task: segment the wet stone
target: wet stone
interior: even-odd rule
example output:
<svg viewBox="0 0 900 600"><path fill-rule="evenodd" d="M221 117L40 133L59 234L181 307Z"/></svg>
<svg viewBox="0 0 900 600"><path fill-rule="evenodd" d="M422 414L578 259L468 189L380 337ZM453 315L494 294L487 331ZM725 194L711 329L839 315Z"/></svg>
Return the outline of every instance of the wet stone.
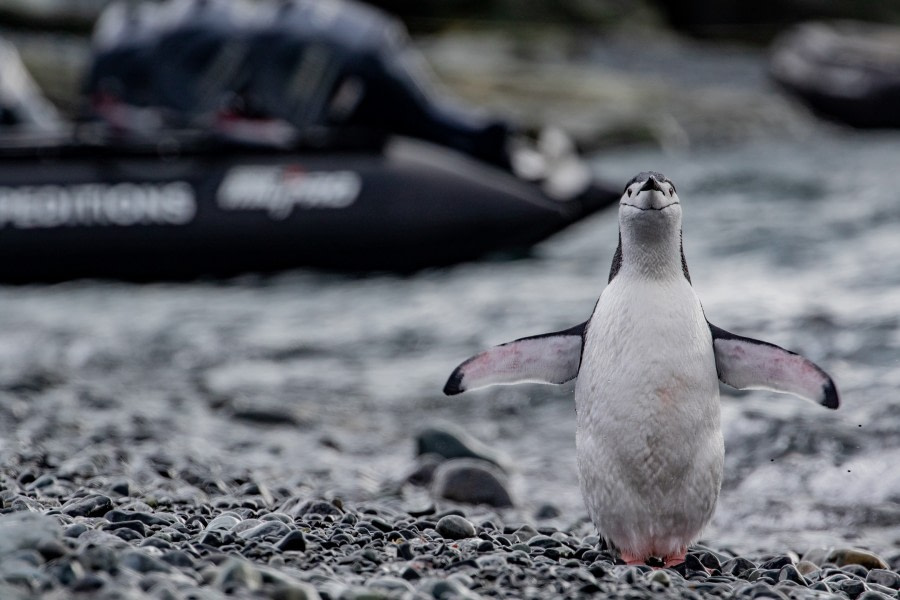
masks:
<svg viewBox="0 0 900 600"><path fill-rule="evenodd" d="M809 561L805 560L800 560L795 566L799 573L805 577L814 573L818 571L819 567L815 564Z"/></svg>
<svg viewBox="0 0 900 600"><path fill-rule="evenodd" d="M840 567L851 564L860 565L868 569L889 569L887 563L880 557L874 553L859 549L837 549L830 552L824 561L832 563Z"/></svg>
<svg viewBox="0 0 900 600"><path fill-rule="evenodd" d="M469 458L484 460L502 468L501 462L496 454L479 441L460 430L445 426L435 426L422 430L416 437L416 455L433 454L446 459Z"/></svg>
<svg viewBox="0 0 900 600"><path fill-rule="evenodd" d="M170 570L170 565L157 558L140 551L134 550L123 553L119 561L120 566L126 567L141 573L158 572L166 572Z"/></svg>
<svg viewBox="0 0 900 600"><path fill-rule="evenodd" d="M697 554L697 558L703 566L710 570L717 570L721 569L721 565L719 561L716 556L709 552L702 552Z"/></svg>
<svg viewBox="0 0 900 600"><path fill-rule="evenodd" d="M896 600L898 596L895 590L874 584L866 584L869 589L856 598L859 600Z"/></svg>
<svg viewBox="0 0 900 600"><path fill-rule="evenodd" d="M735 557L721 565L721 572L737 576L741 576L743 574L756 569L756 565L748 559L741 557Z"/></svg>
<svg viewBox="0 0 900 600"><path fill-rule="evenodd" d="M708 575L704 564L700 561L699 557L693 554L687 554L683 564L683 568L686 573L701 573L704 575Z"/></svg>
<svg viewBox="0 0 900 600"><path fill-rule="evenodd" d="M453 459L442 463L435 471L432 489L436 496L464 503L475 504L485 504L496 507L508 507L513 505L512 499L506 487L505 478L498 468L492 464L478 459Z"/></svg>
<svg viewBox="0 0 900 600"><path fill-rule="evenodd" d="M140 545L142 547L152 547L157 548L163 550L167 550L173 547L172 546L171 542L165 540L158 537L149 537L142 541Z"/></svg>
<svg viewBox="0 0 900 600"><path fill-rule="evenodd" d="M185 552L175 549L165 551L160 557L160 560L172 566L186 569L194 567L194 560Z"/></svg>
<svg viewBox="0 0 900 600"><path fill-rule="evenodd" d="M865 583L863 581L856 579L850 578L840 581L837 585L838 589L851 598L855 598L867 590Z"/></svg>
<svg viewBox="0 0 900 600"><path fill-rule="evenodd" d="M779 570L786 565L793 565L793 559L789 556L783 555L768 560L762 563L758 568L765 570Z"/></svg>
<svg viewBox="0 0 900 600"><path fill-rule="evenodd" d="M793 565L788 564L788 565L783 566L779 572L778 581L790 581L805 586L809 584L806 580Z"/></svg>
<svg viewBox="0 0 900 600"><path fill-rule="evenodd" d="M306 541L302 532L297 530L292 530L285 535L277 544L276 547L281 551L306 551Z"/></svg>
<svg viewBox="0 0 900 600"><path fill-rule="evenodd" d="M881 585L894 590L900 590L900 574L884 569L871 569L866 576L866 582Z"/></svg>
<svg viewBox="0 0 900 600"><path fill-rule="evenodd" d="M144 538L136 531L132 529L126 528L120 528L113 531L114 535L119 538L126 542L134 543Z"/></svg>
<svg viewBox="0 0 900 600"><path fill-rule="evenodd" d="M84 523L76 523L64 529L63 535L64 537L73 538L77 538L90 529L88 525Z"/></svg>
<svg viewBox="0 0 900 600"><path fill-rule="evenodd" d="M146 527L141 521L133 520L126 521L121 521L104 524L103 529L109 531L114 531L118 529L129 529L137 533L141 537L145 537L146 533Z"/></svg>
<svg viewBox="0 0 900 600"><path fill-rule="evenodd" d="M105 584L105 580L97 575L93 574L88 574L74 582L71 588L72 591L78 593L87 593L94 592L102 588Z"/></svg>
<svg viewBox="0 0 900 600"><path fill-rule="evenodd" d="M118 510L113 510L104 515L105 519L113 523L117 523L133 521L137 521L149 526L166 526L171 525L171 522L158 516L149 513L141 512L129 512Z"/></svg>
<svg viewBox="0 0 900 600"><path fill-rule="evenodd" d="M291 531L290 527L279 520L265 521L257 525L245 530L239 532L238 536L244 539L259 539L270 536L282 537Z"/></svg>
<svg viewBox="0 0 900 600"><path fill-rule="evenodd" d="M553 519L562 515L562 512L555 505L547 503L548 504L541 504L535 512L535 519L542 520Z"/></svg>
<svg viewBox="0 0 900 600"><path fill-rule="evenodd" d="M474 537L476 533L474 525L466 519L457 515L448 515L441 518L436 525L436 531L443 537L449 539L456 540Z"/></svg>
<svg viewBox="0 0 900 600"><path fill-rule="evenodd" d="M99 494L94 494L72 501L61 507L61 513L75 517L98 517L103 515L109 511L112 507L112 501L109 497Z"/></svg>
<svg viewBox="0 0 900 600"><path fill-rule="evenodd" d="M228 531L232 529L241 522L241 518L234 514L225 513L218 516L213 519L206 525L205 529L209 531L220 530Z"/></svg>
<svg viewBox="0 0 900 600"><path fill-rule="evenodd" d="M303 498L295 498L287 502L281 512L295 518L301 516L316 514L316 515L341 517L343 515L342 511L333 504L323 500L307 500Z"/></svg>
<svg viewBox="0 0 900 600"><path fill-rule="evenodd" d="M527 541L527 545L531 547L550 548L555 548L561 546L560 542L546 535L537 535L532 537Z"/></svg>

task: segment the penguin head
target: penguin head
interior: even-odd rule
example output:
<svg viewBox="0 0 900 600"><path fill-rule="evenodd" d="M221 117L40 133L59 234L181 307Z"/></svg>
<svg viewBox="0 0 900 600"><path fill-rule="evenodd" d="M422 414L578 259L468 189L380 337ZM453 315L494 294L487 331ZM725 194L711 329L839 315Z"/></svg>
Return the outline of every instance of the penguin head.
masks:
<svg viewBox="0 0 900 600"><path fill-rule="evenodd" d="M638 174L629 181L620 200L619 218L621 228L631 230L644 242L651 242L656 239L662 239L673 233L680 235L682 213L679 198L670 179L661 173L649 171Z"/></svg>

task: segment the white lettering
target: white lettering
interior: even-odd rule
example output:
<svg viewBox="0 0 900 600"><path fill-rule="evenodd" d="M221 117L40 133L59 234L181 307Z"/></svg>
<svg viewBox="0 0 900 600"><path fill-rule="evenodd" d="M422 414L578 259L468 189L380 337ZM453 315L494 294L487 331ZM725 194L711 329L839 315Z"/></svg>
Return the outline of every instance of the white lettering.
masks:
<svg viewBox="0 0 900 600"><path fill-rule="evenodd" d="M111 184L93 183L69 185L13 186L0 186L0 229L6 226L21 229L39 228L43 229L72 226L182 225L191 221L196 213L196 198L192 187L186 182L161 183L125 183Z"/></svg>
<svg viewBox="0 0 900 600"><path fill-rule="evenodd" d="M361 177L352 171L314 172L302 172L290 166L242 166L231 169L223 180L217 192L217 203L220 208L231 211L246 210L263 210L274 220L283 220L290 216L295 208L308 209L341 209L351 205L357 199L362 187Z"/></svg>

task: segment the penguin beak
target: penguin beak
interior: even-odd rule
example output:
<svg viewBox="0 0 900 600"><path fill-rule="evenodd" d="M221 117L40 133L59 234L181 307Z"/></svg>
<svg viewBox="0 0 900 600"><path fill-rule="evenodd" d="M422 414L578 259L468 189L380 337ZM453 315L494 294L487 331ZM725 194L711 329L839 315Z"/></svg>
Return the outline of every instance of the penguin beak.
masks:
<svg viewBox="0 0 900 600"><path fill-rule="evenodd" d="M639 191L641 192L646 191L654 191L663 192L662 186L655 178L651 176L646 180L644 184Z"/></svg>

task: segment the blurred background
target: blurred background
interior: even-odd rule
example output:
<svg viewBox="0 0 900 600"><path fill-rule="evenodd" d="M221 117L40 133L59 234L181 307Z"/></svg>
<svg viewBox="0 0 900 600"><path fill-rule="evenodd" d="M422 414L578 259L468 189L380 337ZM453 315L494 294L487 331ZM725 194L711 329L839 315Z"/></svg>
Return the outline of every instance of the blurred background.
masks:
<svg viewBox="0 0 900 600"><path fill-rule="evenodd" d="M716 517L705 538L710 544L742 551L854 544L890 554L900 545L900 193L897 180L900 151L900 4L871 1L603 0L453 2L386 0L374 4L403 22L429 83L429 98L446 99L502 123L519 142L525 164L491 165L549 194L544 175L528 175L529 156L547 170L549 152L573 157L616 195L636 171L659 170L674 180L684 205L684 245L692 279L711 323L803 353L834 375L844 402L834 414L792 397L722 390L727 474ZM175 495L212 493L143 474L146 462L194 463L228 483L247 474L262 482L360 502L391 498L423 503L427 493L404 482L416 465L414 439L423 427L442 424L461 428L503 455L520 518L587 530L575 474L573 387L517 386L445 398L440 391L453 366L474 352L515 338L568 327L586 319L604 286L617 238L617 211L593 208L553 236L528 248L498 248L476 261L419 267L401 272L292 268L261 275L247 262L234 277L133 283L101 278L28 282L33 242L3 245L3 263L19 266L14 285L0 286L0 459L11 470L40 458L55 472L73 477L127 477ZM107 118L87 108L86 83L98 52L90 37L105 0L0 0L0 36L13 47L53 111L53 123L96 123ZM0 192L43 183L14 178L27 166L51 165L19 112L10 110L5 134ZM139 238L143 249L177 264L166 239L186 253L192 248L164 235ZM0 201L7 241L25 230L16 214ZM541 147L549 126L566 132L561 151ZM165 163L158 152L135 167L152 173ZM69 250L48 249L41 260L56 261ZM189 165L198 178L207 164L200 160ZM101 139L122 145L122 132ZM25 159L9 147L33 149Z"/></svg>

